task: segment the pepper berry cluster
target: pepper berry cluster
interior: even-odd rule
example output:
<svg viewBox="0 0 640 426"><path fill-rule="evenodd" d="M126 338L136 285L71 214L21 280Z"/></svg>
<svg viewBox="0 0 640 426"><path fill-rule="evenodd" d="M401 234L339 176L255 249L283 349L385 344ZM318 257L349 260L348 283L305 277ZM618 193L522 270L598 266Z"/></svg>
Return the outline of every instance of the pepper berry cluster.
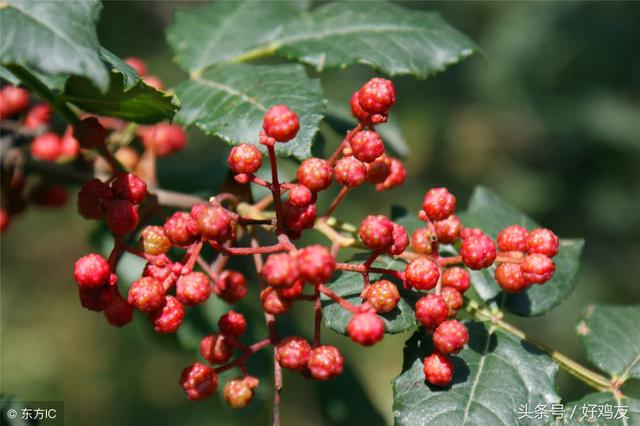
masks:
<svg viewBox="0 0 640 426"><path fill-rule="evenodd" d="M358 122L329 158L308 158L299 165L295 181L279 182L274 145L294 141L302 124L298 115L285 105L274 105L264 113L263 127L255 141L232 147L227 161L236 183L260 185L271 192L271 196L252 204L240 201L234 194L224 193L165 215L144 181L133 173L115 173L106 182L96 179L85 182L78 197L78 212L87 219L104 220L114 236L114 247L107 259L92 253L76 261L74 274L83 307L103 312L109 322L119 327L131 322L134 310L145 314L156 333L174 333L182 324L186 309L204 303L213 295L232 305L249 295L251 286L262 306L269 335L255 342L246 342L247 319L235 307L219 317L217 328L201 338L199 349L200 359L183 370L179 381L188 399L201 401L215 393L220 373L237 368L241 374L225 383L222 396L233 409L249 405L260 380L250 374L245 362L257 352L272 345L278 366L316 380L327 381L343 373L344 360L339 348L321 343L321 294L351 314L344 330L352 341L368 347L384 339L386 314L396 311L404 291L419 294L414 313L419 324L432 336L434 352L424 359L425 380L434 386L447 386L453 378L452 355L460 351L469 340L468 330L456 317L464 302L463 294L471 287L470 270L480 270L496 264L496 280L507 291L524 291L531 283L542 284L552 276L555 268L551 258L558 253L558 238L548 229L527 230L515 225L502 230L495 242L479 229L464 227L456 212L456 198L445 187L427 190L418 217L426 224L409 234L404 227L385 216L373 214L364 218L355 233L348 234L331 226L331 217L350 190L369 182L380 192L402 184L407 174L400 160L386 156L384 142L374 127L387 121L388 113L397 98L391 81L374 77L351 96L351 109ZM311 339L296 335L280 336L276 323L298 303L309 302L314 306L314 332ZM125 252L146 260L140 278L131 283L125 298L117 291L116 265ZM361 303L355 304L338 295L329 284L337 271L362 275ZM250 283L242 273L225 267L232 256L252 256L259 283ZM328 247L318 244L299 247L293 243L309 228L320 232L332 242ZM360 247L368 256L363 263L343 263L337 260L343 247ZM318 215L319 194L335 183L341 188L325 212ZM385 255L407 262L403 270L378 267L376 262ZM160 215L162 222L151 225L149 216L138 212L140 205ZM272 242L266 245L258 239L257 230L272 232ZM256 174L265 163L272 169L270 182ZM442 244L452 245L460 255L441 255ZM214 249L215 258L205 260L203 247ZM373 282L369 279L373 272L381 277ZM273 203L273 212L265 211Z"/></svg>
<svg viewBox="0 0 640 426"><path fill-rule="evenodd" d="M140 158L151 155L161 157L182 150L186 144L186 134L180 126L164 122L148 126L134 125L112 117L81 115L82 120L73 126L69 125L61 132L55 131L56 123L52 122L52 107L44 102L32 103L29 91L8 83L0 89L0 116L3 134L9 131L12 145L7 157L14 160L2 165L2 206L0 210L0 233L8 227L12 217L24 211L30 203L38 206L57 207L65 204L68 198L67 190L63 184L44 179L36 181L33 185L27 185L23 164L27 156L34 160L59 166L80 163L91 166L97 175L111 172L115 160L127 170L132 170L150 179ZM126 58L126 62L143 78L145 83L159 90L164 89L159 77L147 74L147 66L140 58ZM100 156L96 157L91 151L104 148L109 150L106 159ZM141 155L137 145L144 149Z"/></svg>

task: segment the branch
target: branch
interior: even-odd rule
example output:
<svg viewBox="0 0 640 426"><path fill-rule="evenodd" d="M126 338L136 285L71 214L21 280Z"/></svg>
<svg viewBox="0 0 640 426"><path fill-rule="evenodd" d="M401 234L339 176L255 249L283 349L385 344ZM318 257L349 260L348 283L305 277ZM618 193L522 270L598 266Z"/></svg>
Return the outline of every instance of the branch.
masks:
<svg viewBox="0 0 640 426"><path fill-rule="evenodd" d="M480 307L479 303L473 300L466 299L465 310L471 314L477 319L483 321L487 321L498 328L515 336L522 340L526 341L541 350L545 352L562 368L570 374L597 390L604 391L619 392L614 386L611 380L600 374L587 368L563 354L555 350L550 348L527 335L524 331L502 320L502 312L494 313L486 309Z"/></svg>

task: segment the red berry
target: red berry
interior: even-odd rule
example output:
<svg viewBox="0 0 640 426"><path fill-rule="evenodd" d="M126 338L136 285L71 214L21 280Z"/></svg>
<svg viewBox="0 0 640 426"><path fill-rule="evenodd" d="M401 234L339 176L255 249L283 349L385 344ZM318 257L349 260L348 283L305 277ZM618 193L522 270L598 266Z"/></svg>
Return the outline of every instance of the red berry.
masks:
<svg viewBox="0 0 640 426"><path fill-rule="evenodd" d="M169 282L167 280L172 272L172 265L166 266L157 266L152 263L147 263L143 270L142 276L146 277L150 277L155 279L163 284L165 292L173 285L173 281Z"/></svg>
<svg viewBox="0 0 640 426"><path fill-rule="evenodd" d="M437 327L433 335L433 344L437 350L444 354L459 352L469 340L469 335L467 329L463 324L456 320L452 319L443 322Z"/></svg>
<svg viewBox="0 0 640 426"><path fill-rule="evenodd" d="M133 68L139 76L145 76L147 73L147 68L146 64L141 58L135 57L128 57L124 59L125 63Z"/></svg>
<svg viewBox="0 0 640 426"><path fill-rule="evenodd" d="M288 201L292 206L301 208L306 207L316 201L317 197L310 189L303 185L291 184L288 195Z"/></svg>
<svg viewBox="0 0 640 426"><path fill-rule="evenodd" d="M306 368L311 349L311 345L304 338L297 336L290 336L280 341L276 348L276 358L280 365L284 368L296 371L300 371Z"/></svg>
<svg viewBox="0 0 640 426"><path fill-rule="evenodd" d="M147 186L144 181L134 174L130 173L124 173L117 176L116 179L112 182L111 187L114 198L118 198L123 200L127 200L134 204L140 204L145 198L147 194Z"/></svg>
<svg viewBox="0 0 640 426"><path fill-rule="evenodd" d="M197 222L199 216L206 208L210 206L210 204L206 203L195 203L191 208L189 213L192 219ZM194 226L196 226L195 223L194 221Z"/></svg>
<svg viewBox="0 0 640 426"><path fill-rule="evenodd" d="M347 187L351 188L359 186L365 182L366 174L366 167L364 163L353 157L349 156L350 157L345 157L337 161L334 167L334 173L336 180L336 182Z"/></svg>
<svg viewBox="0 0 640 426"><path fill-rule="evenodd" d="M234 220L230 213L227 210L220 206L207 206L197 215L197 228L204 237L221 242L227 241L232 237L233 233Z"/></svg>
<svg viewBox="0 0 640 426"><path fill-rule="evenodd" d="M137 309L143 312L149 313L157 310L163 307L166 303L165 296L165 291L160 282L154 278L148 277L142 277L132 283L128 293L128 302Z"/></svg>
<svg viewBox="0 0 640 426"><path fill-rule="evenodd" d="M157 90L161 91L164 89L164 85L160 79L159 77L152 75L146 75L143 80L145 84Z"/></svg>
<svg viewBox="0 0 640 426"><path fill-rule="evenodd" d="M307 366L311 375L314 379L324 381L332 379L342 374L344 361L342 356L336 347L327 345L323 345L315 348L310 352Z"/></svg>
<svg viewBox="0 0 640 426"><path fill-rule="evenodd" d="M366 163L370 163L372 162L384 154L384 144L377 132L370 130L363 130L354 135L350 141L350 145L354 156L359 160Z"/></svg>
<svg viewBox="0 0 640 426"><path fill-rule="evenodd" d="M123 297L116 293L116 294L112 301L104 310L104 315L109 323L117 327L122 327L132 321L133 317L133 308Z"/></svg>
<svg viewBox="0 0 640 426"><path fill-rule="evenodd" d="M31 108L25 117L23 125L28 129L35 130L42 126L46 125L50 122L52 111L51 107L47 104L43 103L39 103Z"/></svg>
<svg viewBox="0 0 640 426"><path fill-rule="evenodd" d="M462 226L461 221L457 215L453 214L447 218L441 221L434 221L433 224L435 228L438 239L441 243L446 244L451 244L455 242L458 238L460 234Z"/></svg>
<svg viewBox="0 0 640 426"><path fill-rule="evenodd" d="M393 223L393 244L387 248L386 252L389 254L394 256L402 254L405 251L409 244L408 236L404 227L398 224Z"/></svg>
<svg viewBox="0 0 640 426"><path fill-rule="evenodd" d="M390 312L396 308L398 303L400 300L400 295L397 286L390 281L384 279L373 283L366 288L363 292L363 297L377 313L386 313Z"/></svg>
<svg viewBox="0 0 640 426"><path fill-rule="evenodd" d="M285 313L292 307L292 301L282 296L280 292L276 291L273 287L268 287L261 291L260 296L262 303L262 307L264 311L268 313L276 316L281 315Z"/></svg>
<svg viewBox="0 0 640 426"><path fill-rule="evenodd" d="M456 314L463 305L464 301L461 293L456 289L452 287L443 287L441 290L441 296L445 301L448 307L448 313L449 317L455 317Z"/></svg>
<svg viewBox="0 0 640 426"><path fill-rule="evenodd" d="M423 254L427 255L433 253L433 245L432 234L428 229L424 228L417 228L412 234L411 241L411 245L414 251L419 254Z"/></svg>
<svg viewBox="0 0 640 426"><path fill-rule="evenodd" d="M106 202L105 220L112 233L116 235L123 235L132 232L137 227L139 219L137 207L130 202L129 201L116 199Z"/></svg>
<svg viewBox="0 0 640 426"><path fill-rule="evenodd" d="M263 158L262 154L256 146L248 144L243 144L233 147L227 160L231 169L234 173L253 174L261 167Z"/></svg>
<svg viewBox="0 0 640 426"><path fill-rule="evenodd" d="M360 313L353 315L347 326L346 332L353 341L364 346L371 346L383 339L384 335L384 322L379 316L374 313L366 312L368 313Z"/></svg>
<svg viewBox="0 0 640 426"><path fill-rule="evenodd" d="M524 252L527 247L527 238L529 234L526 228L518 225L512 225L503 229L497 236L497 245L500 251L505 252L516 251Z"/></svg>
<svg viewBox="0 0 640 426"><path fill-rule="evenodd" d="M280 296L285 299L297 299L302 293L304 289L304 282L302 279L298 279L292 286L288 287L281 287L277 290Z"/></svg>
<svg viewBox="0 0 640 426"><path fill-rule="evenodd" d="M362 221L358 231L359 236L365 245L370 248L376 250L380 250L384 249L393 243L393 233L394 229L393 222L383 215L369 215Z"/></svg>
<svg viewBox="0 0 640 426"><path fill-rule="evenodd" d="M504 291L512 293L517 293L527 289L530 285L525 278L520 265L516 263L502 263L497 266L495 273L495 278L497 282Z"/></svg>
<svg viewBox="0 0 640 426"><path fill-rule="evenodd" d="M487 236L480 232L480 236L476 233L472 233L463 239L460 251L463 263L469 268L473 270L477 270L489 267L494 261L497 255L495 243Z"/></svg>
<svg viewBox="0 0 640 426"><path fill-rule="evenodd" d="M268 136L280 142L287 142L295 137L300 127L299 123L298 116L285 105L277 105L270 108L264 115L263 126L264 130Z"/></svg>
<svg viewBox="0 0 640 426"><path fill-rule="evenodd" d="M217 385L217 375L213 369L203 364L197 362L182 371L181 376L180 383L189 400L199 401L211 395L215 392Z"/></svg>
<svg viewBox="0 0 640 426"><path fill-rule="evenodd" d="M315 204L310 204L305 207L296 207L292 205L287 201L283 204L286 221L286 227L292 237L297 238L302 230L312 228L315 222L317 213L317 209Z"/></svg>
<svg viewBox="0 0 640 426"><path fill-rule="evenodd" d="M356 90L352 95L350 99L350 103L352 115L356 118L361 122L366 122L369 120L370 114L366 111L360 106L358 93Z"/></svg>
<svg viewBox="0 0 640 426"><path fill-rule="evenodd" d="M31 156L36 159L46 161L56 161L60 156L62 152L62 146L60 137L54 133L48 132L40 135L33 139L30 149Z"/></svg>
<svg viewBox="0 0 640 426"><path fill-rule="evenodd" d="M233 379L227 382L224 387L223 394L225 400L230 407L236 409L243 408L250 403L254 395L253 389L259 384L258 378L250 377L242 377Z"/></svg>
<svg viewBox="0 0 640 426"><path fill-rule="evenodd" d="M326 247L319 245L311 245L300 250L297 255L297 266L301 278L311 283L323 283L328 281L332 276L335 269L336 262L334 258Z"/></svg>
<svg viewBox="0 0 640 426"><path fill-rule="evenodd" d="M115 287L109 286L102 286L104 287L95 288L79 287L79 298L82 306L87 309L98 312L104 311L112 302L116 296L119 296Z"/></svg>
<svg viewBox="0 0 640 426"><path fill-rule="evenodd" d="M308 188L313 192L318 192L327 188L331 184L332 178L332 169L327 161L319 158L308 158L302 162L297 171L297 178L300 183Z"/></svg>
<svg viewBox="0 0 640 426"><path fill-rule="evenodd" d="M12 116L22 111L28 107L29 101L29 92L26 90L10 84L3 86L0 92L0 118L4 119Z"/></svg>
<svg viewBox="0 0 640 426"><path fill-rule="evenodd" d="M82 257L75 262L74 269L74 278L79 287L84 288L96 288L101 287L109 283L111 272L109 264L103 257L98 254L89 254Z"/></svg>
<svg viewBox="0 0 640 426"><path fill-rule="evenodd" d="M444 270L442 274L442 285L445 287L451 287L457 290L461 293L465 292L469 289L470 285L470 276L469 272L465 269L460 267L452 267Z"/></svg>
<svg viewBox="0 0 640 426"><path fill-rule="evenodd" d="M423 371L426 379L430 384L441 387L445 387L451 382L453 374L453 364L451 360L441 353L436 352L425 358L424 361Z"/></svg>
<svg viewBox="0 0 640 426"><path fill-rule="evenodd" d="M195 222L189 213L181 212L176 212L166 221L163 227L165 234L170 240L172 245L183 246L183 247L191 244L197 240L199 236Z"/></svg>
<svg viewBox="0 0 640 426"><path fill-rule="evenodd" d="M390 171L388 176L383 182L376 185L376 191L382 191L390 189L398 186L402 184L405 180L407 176L407 172L403 162L395 158L390 158Z"/></svg>
<svg viewBox="0 0 640 426"><path fill-rule="evenodd" d="M268 285L273 286L280 286L287 287L293 285L298 278L298 266L296 261L293 257L286 253L278 253L276 254L271 254L267 259L261 271L261 276Z"/></svg>
<svg viewBox="0 0 640 426"><path fill-rule="evenodd" d="M113 198L111 190L107 185L98 179L92 179L90 180L84 181L78 195L77 205L79 214L83 216L86 219L100 219L104 217L105 207L105 203Z"/></svg>
<svg viewBox="0 0 640 426"><path fill-rule="evenodd" d="M550 258L554 257L559 252L559 239L551 230L544 228L538 228L531 231L528 236L526 243L527 247L527 251L529 254L536 253L544 255Z"/></svg>
<svg viewBox="0 0 640 426"><path fill-rule="evenodd" d="M78 141L73 136L73 130L71 126L68 127L61 139L60 145L61 151L59 159L71 160L76 158L80 152L80 146Z"/></svg>
<svg viewBox="0 0 640 426"><path fill-rule="evenodd" d="M428 191L425 196L422 207L427 216L433 221L437 221L446 219L455 212L456 204L456 197L449 192L447 188L442 187L438 188L433 188Z"/></svg>
<svg viewBox="0 0 640 426"><path fill-rule="evenodd" d="M218 297L229 303L236 303L247 295L247 283L243 274L239 272L231 270L226 270L221 273L215 284L214 291Z"/></svg>
<svg viewBox="0 0 640 426"><path fill-rule="evenodd" d="M184 309L182 305L175 297L168 295L165 300L166 300L163 307L150 313L149 315L149 319L154 327L154 330L159 333L174 333L180 326L184 317Z"/></svg>
<svg viewBox="0 0 640 426"><path fill-rule="evenodd" d="M6 209L2 208L0 208L0 233L4 232L7 228L9 226L10 220L10 215Z"/></svg>
<svg viewBox="0 0 640 426"><path fill-rule="evenodd" d="M534 253L525 257L520 265L523 274L526 281L530 283L543 284L551 278L555 272L555 264L550 258L542 254Z"/></svg>
<svg viewBox="0 0 640 426"><path fill-rule="evenodd" d="M225 314L221 316L218 322L218 326L221 334L225 336L229 336L238 337L244 334L246 330L247 326L247 322L242 314L234 311L230 311Z"/></svg>
<svg viewBox="0 0 640 426"><path fill-rule="evenodd" d="M439 276L440 276L438 266L435 262L425 257L418 257L420 258L413 259L407 266L405 270L405 278L407 286L415 288L419 290L430 290L436 286Z"/></svg>
<svg viewBox="0 0 640 426"><path fill-rule="evenodd" d="M426 328L430 330L434 330L439 325L447 319L449 310L444 298L439 295L433 294L429 294L421 298L416 302L415 309L415 314L418 321Z"/></svg>
<svg viewBox="0 0 640 426"><path fill-rule="evenodd" d="M143 229L141 236L142 240L142 246L145 254L154 255L158 255L166 253L171 248L171 243L165 234L163 228L159 226L148 226Z"/></svg>
<svg viewBox="0 0 640 426"><path fill-rule="evenodd" d="M218 365L225 364L231 357L232 348L228 341L223 335L213 334L202 339L200 345L200 354L213 365Z"/></svg>
<svg viewBox="0 0 640 426"><path fill-rule="evenodd" d="M148 148L152 149L156 155L162 157L183 149L186 144L186 135L183 128L178 125L174 125L166 123L160 123L153 126L145 127L140 128L138 132L144 145Z"/></svg>
<svg viewBox="0 0 640 426"><path fill-rule="evenodd" d="M383 78L373 78L363 85L358 92L358 102L364 111L374 114L385 114L388 110L396 101L395 89L391 81Z"/></svg>
<svg viewBox="0 0 640 426"><path fill-rule="evenodd" d="M81 147L88 149L96 148L105 144L108 133L108 131L104 128L96 117L91 116L81 120L78 124L75 125L73 135L78 141Z"/></svg>
<svg viewBox="0 0 640 426"><path fill-rule="evenodd" d="M176 296L179 302L186 306L193 306L204 302L209 298L211 290L211 286L208 276L201 272L192 272L182 276L176 281Z"/></svg>
<svg viewBox="0 0 640 426"><path fill-rule="evenodd" d="M367 164L367 173L366 178L367 182L374 184L382 184L388 179L391 174L391 168L393 160L385 155L381 156L372 162Z"/></svg>

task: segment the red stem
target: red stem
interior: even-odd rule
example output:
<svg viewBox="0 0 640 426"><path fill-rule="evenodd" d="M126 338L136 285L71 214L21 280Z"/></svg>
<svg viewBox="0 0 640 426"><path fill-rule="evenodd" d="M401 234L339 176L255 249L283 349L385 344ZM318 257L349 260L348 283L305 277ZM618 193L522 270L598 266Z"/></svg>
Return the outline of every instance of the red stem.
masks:
<svg viewBox="0 0 640 426"><path fill-rule="evenodd" d="M194 266L198 259L203 245L201 240L195 243L188 249L189 257L187 261L184 265L181 271L181 274L184 275L188 274L193 271Z"/></svg>
<svg viewBox="0 0 640 426"><path fill-rule="evenodd" d="M318 289L324 294L333 300L346 310L347 310L353 314L359 313L357 307L338 295L332 290L327 287L323 284L319 284Z"/></svg>
<svg viewBox="0 0 640 426"><path fill-rule="evenodd" d="M367 123L359 123L355 128L348 132L345 138L331 156L327 160L332 167L338 159L343 149L351 140L356 134L364 129Z"/></svg>
<svg viewBox="0 0 640 426"><path fill-rule="evenodd" d="M373 267L366 268L364 264L336 263L336 269L346 271L358 272L359 273L364 274L368 272L373 273L378 273L392 276L399 279L403 279L403 272L385 268L381 268Z"/></svg>
<svg viewBox="0 0 640 426"><path fill-rule="evenodd" d="M322 311L321 306L320 291L319 286L315 288L314 301L314 314L315 312L314 324L313 347L317 347L320 343L321 331Z"/></svg>
<svg viewBox="0 0 640 426"><path fill-rule="evenodd" d="M218 251L222 255L230 256L237 255L245 255L266 254L283 251L287 251L292 249L292 245L288 239L281 239L279 236L279 242L273 245L267 246L238 247L229 247L225 245L222 245L216 241L210 239L209 243L214 250Z"/></svg>
<svg viewBox="0 0 640 426"><path fill-rule="evenodd" d="M260 350L272 344L271 339L267 338L253 344L245 349L243 354L235 360L219 367L213 369L219 374L232 368L239 366L244 365L247 359L254 354Z"/></svg>
<svg viewBox="0 0 640 426"><path fill-rule="evenodd" d="M282 234L284 231L284 215L281 198L281 191L280 184L278 179L277 164L276 158L275 149L273 145L267 145L268 150L271 168L272 176L272 185L271 189L275 205L277 222L276 229L276 234Z"/></svg>
<svg viewBox="0 0 640 426"><path fill-rule="evenodd" d="M350 188L344 185L325 213L322 217L321 220L323 220L332 215L333 213L349 192Z"/></svg>
<svg viewBox="0 0 640 426"><path fill-rule="evenodd" d="M272 191L272 184L257 176L253 175L249 175L249 183L253 183L266 188Z"/></svg>

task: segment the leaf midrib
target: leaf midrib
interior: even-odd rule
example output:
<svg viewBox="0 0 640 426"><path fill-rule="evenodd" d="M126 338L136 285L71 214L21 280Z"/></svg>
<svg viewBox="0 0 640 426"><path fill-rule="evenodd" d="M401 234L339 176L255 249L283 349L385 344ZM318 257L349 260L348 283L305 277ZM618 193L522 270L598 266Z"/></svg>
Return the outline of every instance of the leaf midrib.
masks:
<svg viewBox="0 0 640 426"><path fill-rule="evenodd" d="M487 336L484 347L482 352L480 361L478 365L478 370L475 376L471 389L467 403L464 410L464 415L462 425L465 425L467 420L471 404L473 400L475 393L487 356L487 354L490 344L491 336L495 330L492 325L488 331Z"/></svg>
<svg viewBox="0 0 640 426"><path fill-rule="evenodd" d="M392 25L378 26L360 25L341 30L340 29L329 32L327 31L320 33L312 34L308 32L294 36L286 37L279 39L272 40L266 43L256 45L239 54L227 56L223 62L236 62L239 58L243 58L253 52L259 52L263 51L267 54L271 54L275 53L282 48L289 47L292 43L304 41L330 39L328 38L358 33L364 34L367 33L407 33L411 32L418 33L429 31L427 29L413 26L402 26ZM201 72L205 69L215 65L216 64L203 64L200 68L196 68L196 74Z"/></svg>
<svg viewBox="0 0 640 426"><path fill-rule="evenodd" d="M223 84L204 78L193 79L196 83L200 83L205 85L225 92L231 95L238 97L251 104L265 113L267 110L266 106L265 106L248 95L230 86Z"/></svg>

